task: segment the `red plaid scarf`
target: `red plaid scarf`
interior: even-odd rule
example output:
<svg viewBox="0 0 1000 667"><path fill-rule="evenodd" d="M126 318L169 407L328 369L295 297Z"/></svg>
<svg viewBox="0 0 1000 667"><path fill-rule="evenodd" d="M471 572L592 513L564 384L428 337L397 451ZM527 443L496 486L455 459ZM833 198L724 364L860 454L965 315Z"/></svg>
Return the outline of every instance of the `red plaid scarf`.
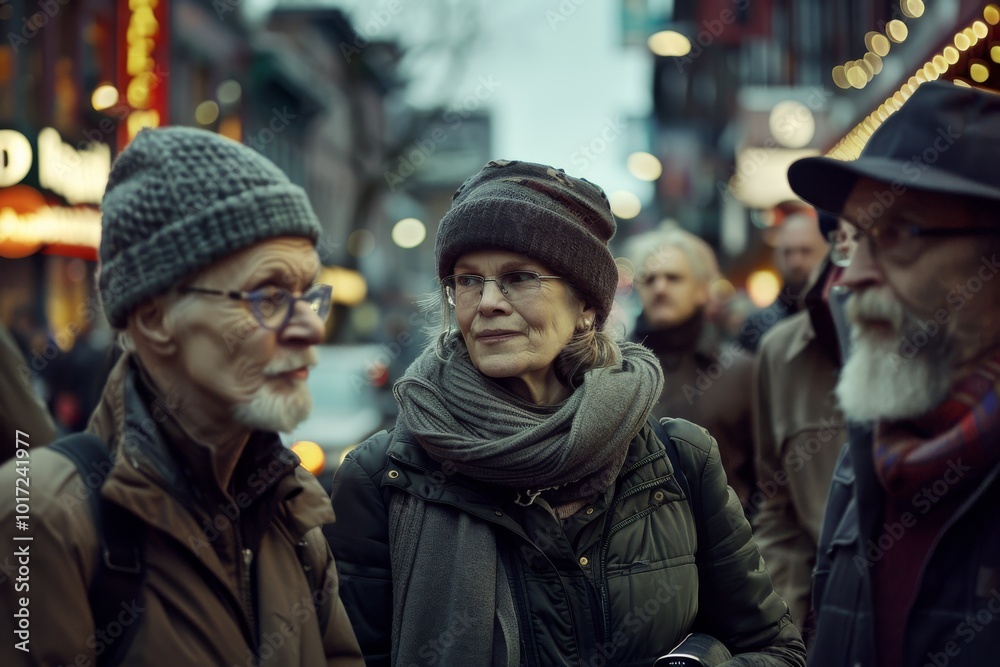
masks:
<svg viewBox="0 0 1000 667"><path fill-rule="evenodd" d="M955 381L945 402L931 412L917 419L876 425L874 439L874 456L876 472L887 493L898 498L907 499L940 481L951 466L969 466L972 470L961 475L959 482L946 488L948 495L981 479L1000 459L1000 416L998 412L998 396L1000 392L1000 354L995 354ZM939 483L934 489L937 494Z"/></svg>

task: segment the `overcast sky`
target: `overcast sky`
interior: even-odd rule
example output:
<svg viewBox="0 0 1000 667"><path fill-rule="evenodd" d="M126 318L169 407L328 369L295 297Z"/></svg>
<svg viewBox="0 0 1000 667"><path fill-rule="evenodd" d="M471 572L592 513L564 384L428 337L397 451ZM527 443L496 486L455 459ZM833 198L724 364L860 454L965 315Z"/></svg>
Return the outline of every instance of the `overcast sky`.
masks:
<svg viewBox="0 0 1000 667"><path fill-rule="evenodd" d="M398 35L401 41L434 39L439 30L445 40L449 29L427 24L429 16L440 16L441 5L478 6L480 31L467 53L468 60L458 81L441 81L441 67L425 60L406 73L413 78L410 101L416 106L433 103L459 104L478 93L492 113L494 156L548 163L597 183L610 192L622 188L636 193L645 203L651 195L651 186L632 177L625 168L625 159L632 150L647 149L645 120L651 109L651 58L645 47L622 47L619 3L598 0L398 0L332 0L326 4L344 8L362 33L379 12L384 23L391 6L395 11L379 36ZM252 0L251 12L273 5L273 0Z"/></svg>

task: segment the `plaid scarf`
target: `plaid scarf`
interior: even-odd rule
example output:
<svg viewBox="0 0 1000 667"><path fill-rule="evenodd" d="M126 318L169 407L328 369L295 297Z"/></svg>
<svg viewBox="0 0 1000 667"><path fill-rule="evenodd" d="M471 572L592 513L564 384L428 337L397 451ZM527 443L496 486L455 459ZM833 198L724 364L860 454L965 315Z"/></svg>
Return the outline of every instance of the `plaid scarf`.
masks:
<svg viewBox="0 0 1000 667"><path fill-rule="evenodd" d="M916 419L876 425L874 437L874 457L876 471L883 487L892 496L905 500L931 486L938 497L940 484L949 468L960 472L958 482L950 484L946 491L948 496L960 489L965 489L985 476L1000 459L1000 416L998 412L998 396L1000 392L1000 352L968 371L954 383L947 398L931 412Z"/></svg>

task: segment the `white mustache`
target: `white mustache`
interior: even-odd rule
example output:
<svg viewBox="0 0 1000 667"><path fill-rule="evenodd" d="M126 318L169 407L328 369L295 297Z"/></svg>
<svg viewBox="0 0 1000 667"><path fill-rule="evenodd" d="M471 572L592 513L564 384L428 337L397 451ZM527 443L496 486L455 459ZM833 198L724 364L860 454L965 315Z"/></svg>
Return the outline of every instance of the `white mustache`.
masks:
<svg viewBox="0 0 1000 667"><path fill-rule="evenodd" d="M895 296L887 286L875 287L851 295L846 304L846 312L851 322L856 325L863 326L870 321L888 322L896 332L902 331L907 320L911 317L903 305Z"/></svg>
<svg viewBox="0 0 1000 667"><path fill-rule="evenodd" d="M277 375L304 367L312 368L316 366L318 362L318 357L314 348L311 347L303 352L294 354L290 356L275 362L265 368L264 373L267 376Z"/></svg>

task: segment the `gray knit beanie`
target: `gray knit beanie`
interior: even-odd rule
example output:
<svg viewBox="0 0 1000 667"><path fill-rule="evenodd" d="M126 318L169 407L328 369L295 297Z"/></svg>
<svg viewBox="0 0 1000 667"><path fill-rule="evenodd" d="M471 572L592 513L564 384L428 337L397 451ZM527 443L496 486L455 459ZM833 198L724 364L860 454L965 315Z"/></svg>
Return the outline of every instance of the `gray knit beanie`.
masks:
<svg viewBox="0 0 1000 667"><path fill-rule="evenodd" d="M117 158L111 171L102 203L102 232L99 255L101 265L99 283L102 303L109 322L116 328L123 328L132 309L146 299L161 294L186 277L224 257L266 239L281 236L301 236L317 242L321 228L303 189L293 184L274 164L247 146L208 131L179 127L142 130Z"/></svg>
<svg viewBox="0 0 1000 667"><path fill-rule="evenodd" d="M608 245L617 227L607 198L602 189L586 180L569 176L562 170L539 164L516 161L494 160L465 182L454 194L451 208L441 220L437 233L435 249L439 279L451 275L460 256L471 251L494 249L520 253L542 262L558 275L565 277L596 311L596 326L602 328L611 310L618 282L618 270Z"/></svg>

